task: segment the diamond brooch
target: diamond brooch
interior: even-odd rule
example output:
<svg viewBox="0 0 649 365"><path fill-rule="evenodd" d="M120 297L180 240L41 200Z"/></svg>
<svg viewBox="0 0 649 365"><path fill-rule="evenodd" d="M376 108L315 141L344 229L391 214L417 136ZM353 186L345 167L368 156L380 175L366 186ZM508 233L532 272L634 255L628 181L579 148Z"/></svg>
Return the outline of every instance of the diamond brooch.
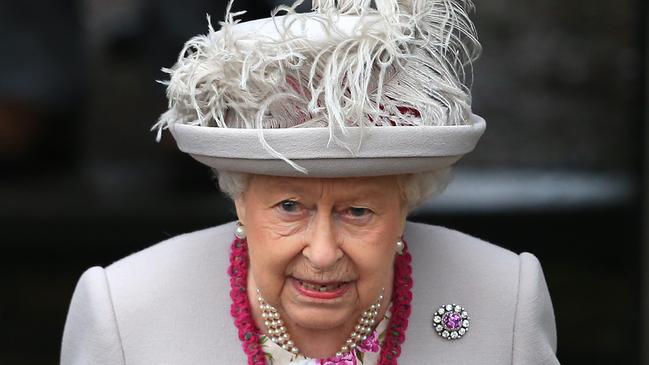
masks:
<svg viewBox="0 0 649 365"><path fill-rule="evenodd" d="M448 340L454 340L459 339L465 335L469 328L470 322L469 323L470 318L467 311L461 306L454 304L447 304L440 307L433 315L433 327L439 336Z"/></svg>

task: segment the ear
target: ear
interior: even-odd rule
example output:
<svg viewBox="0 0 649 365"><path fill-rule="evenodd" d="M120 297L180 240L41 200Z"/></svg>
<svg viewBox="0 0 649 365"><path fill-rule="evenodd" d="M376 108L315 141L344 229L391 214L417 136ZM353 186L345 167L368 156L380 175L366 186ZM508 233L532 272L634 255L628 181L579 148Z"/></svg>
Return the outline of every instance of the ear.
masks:
<svg viewBox="0 0 649 365"><path fill-rule="evenodd" d="M238 219L241 224L245 225L246 219L246 212L245 197L243 193L237 197L234 201L235 206Z"/></svg>
<svg viewBox="0 0 649 365"><path fill-rule="evenodd" d="M409 211L405 204L403 204L401 208L400 223L400 227L399 231L401 234L399 238L403 237L407 223L407 219L408 217Z"/></svg>

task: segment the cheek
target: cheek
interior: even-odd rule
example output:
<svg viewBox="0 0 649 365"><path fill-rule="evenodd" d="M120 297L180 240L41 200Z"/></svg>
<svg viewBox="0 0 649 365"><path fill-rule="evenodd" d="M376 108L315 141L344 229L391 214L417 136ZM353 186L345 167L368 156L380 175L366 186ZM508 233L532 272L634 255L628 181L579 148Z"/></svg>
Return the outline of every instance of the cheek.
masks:
<svg viewBox="0 0 649 365"><path fill-rule="evenodd" d="M272 305L277 305L279 297L286 280L286 274L288 269L296 256L300 254L300 245L295 238L284 237L280 235L276 234L274 230L267 229L263 224L256 224L253 229L247 231L251 272L257 286L262 292L267 302Z"/></svg>
<svg viewBox="0 0 649 365"><path fill-rule="evenodd" d="M365 275L371 278L372 275L382 276L382 274L388 272L393 266L395 250L393 249L392 245L382 241L381 245L363 246L358 246L353 249L346 250L346 253L355 264L361 274Z"/></svg>
<svg viewBox="0 0 649 365"><path fill-rule="evenodd" d="M349 242L344 249L345 253L354 263L359 275L359 295L363 297L363 301L369 301L373 302L377 291L391 285L391 281L395 254L395 242L380 234L373 234L365 234L362 239L355 242ZM365 298L368 294L371 298Z"/></svg>
<svg viewBox="0 0 649 365"><path fill-rule="evenodd" d="M382 288L391 291L394 261L396 253L396 243L402 233L400 220L402 217L395 213L382 215L375 224L360 230L348 231L345 237L344 250L357 267L360 280L358 290L363 302L367 304L376 300L375 295Z"/></svg>
<svg viewBox="0 0 649 365"><path fill-rule="evenodd" d="M376 263L376 265L380 265L390 261L393 257L396 250L396 243L400 238L402 225L400 220L404 219L397 214L382 215L372 224L361 227L346 227L342 238L344 248L352 253L360 260L369 264Z"/></svg>

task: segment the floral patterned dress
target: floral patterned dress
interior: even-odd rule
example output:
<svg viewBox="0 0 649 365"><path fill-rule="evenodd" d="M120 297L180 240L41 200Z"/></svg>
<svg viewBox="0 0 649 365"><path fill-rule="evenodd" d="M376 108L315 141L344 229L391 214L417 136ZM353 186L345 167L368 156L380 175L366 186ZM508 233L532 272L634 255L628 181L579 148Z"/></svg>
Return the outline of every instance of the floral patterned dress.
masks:
<svg viewBox="0 0 649 365"><path fill-rule="evenodd" d="M267 364L272 365L377 365L380 356L381 344L383 341L390 317L390 310L389 308L383 319L369 337L360 343L352 352L326 359L314 359L305 357L301 355L295 355L276 344L272 341L263 333L260 337L260 342L265 355Z"/></svg>

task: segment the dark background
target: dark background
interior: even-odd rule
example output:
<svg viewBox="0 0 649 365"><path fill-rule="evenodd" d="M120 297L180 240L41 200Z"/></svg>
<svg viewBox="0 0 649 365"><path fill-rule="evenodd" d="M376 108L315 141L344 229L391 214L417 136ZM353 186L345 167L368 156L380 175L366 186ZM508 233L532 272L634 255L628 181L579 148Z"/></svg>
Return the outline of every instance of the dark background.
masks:
<svg viewBox="0 0 649 365"><path fill-rule="evenodd" d="M160 68L172 65L181 46L190 36L207 31L206 12L221 20L225 6L220 0L162 0L0 1L0 238L2 299L0 303L0 364L56 364L67 308L77 279L88 266L105 265L166 238L233 219L232 207L214 187L208 170L176 150L169 134L158 145L149 129L166 107L164 88L153 80L165 78ZM646 306L643 302L647 258L642 229L647 196L646 64L647 6L644 0L598 1L574 0L477 0L476 24L485 50L475 72L474 111L487 119L488 129L476 151L461 162L449 190L413 215L413 219L453 227L513 250L534 252L543 264L555 307L559 336L559 358L563 364L642 364L641 353L648 343ZM241 0L234 7L250 10L245 19L264 17L275 4Z"/></svg>

